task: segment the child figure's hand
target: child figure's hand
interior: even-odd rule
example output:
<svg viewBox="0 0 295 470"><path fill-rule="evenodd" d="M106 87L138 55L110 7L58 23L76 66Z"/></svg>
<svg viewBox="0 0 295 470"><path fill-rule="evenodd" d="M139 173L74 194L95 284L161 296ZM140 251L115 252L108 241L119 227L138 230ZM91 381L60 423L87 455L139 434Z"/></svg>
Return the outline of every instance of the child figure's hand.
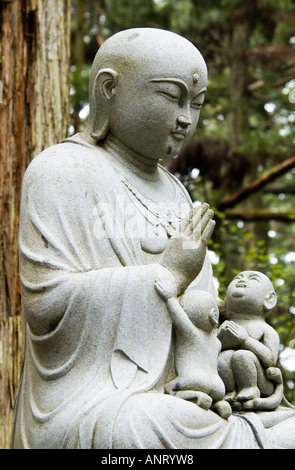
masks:
<svg viewBox="0 0 295 470"><path fill-rule="evenodd" d="M222 344L224 349L235 348L241 345L248 337L248 333L244 328L233 321L226 320L220 327L217 335Z"/></svg>
<svg viewBox="0 0 295 470"><path fill-rule="evenodd" d="M160 296L166 301L172 297L175 297L177 294L177 283L173 275L168 270L167 273L159 275L155 282L155 287Z"/></svg>

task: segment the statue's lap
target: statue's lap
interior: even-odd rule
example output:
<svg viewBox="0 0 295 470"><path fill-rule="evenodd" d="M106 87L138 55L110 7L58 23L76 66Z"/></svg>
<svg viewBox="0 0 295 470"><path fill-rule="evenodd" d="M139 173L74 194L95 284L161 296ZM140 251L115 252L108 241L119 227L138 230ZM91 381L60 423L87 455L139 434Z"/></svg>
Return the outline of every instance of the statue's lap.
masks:
<svg viewBox="0 0 295 470"><path fill-rule="evenodd" d="M136 394L127 399L118 413L114 427L112 447L118 449L138 448L147 449L195 449L218 448L233 448L233 443L236 437L236 433L243 434L243 448L260 448L251 428L244 420L234 417L229 420L224 420L210 410L205 410L188 401L164 394L151 392L147 393ZM96 442L98 448L100 443Z"/></svg>

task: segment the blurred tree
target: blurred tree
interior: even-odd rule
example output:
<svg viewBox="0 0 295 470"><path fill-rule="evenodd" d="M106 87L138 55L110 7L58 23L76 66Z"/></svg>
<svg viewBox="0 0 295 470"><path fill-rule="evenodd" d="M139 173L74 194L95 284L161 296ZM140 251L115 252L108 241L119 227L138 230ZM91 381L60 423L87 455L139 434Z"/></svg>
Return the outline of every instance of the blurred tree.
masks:
<svg viewBox="0 0 295 470"><path fill-rule="evenodd" d="M252 268L260 269L270 276L277 290L279 302L270 320L280 333L283 351L291 344L295 347L295 274L294 225L295 121L294 96L295 92L295 37L294 32L295 0L258 0L252 3L240 0L149 0L144 2L128 0L103 0L95 10L88 0L85 4L84 21L85 30L95 32L84 45L90 54L85 53L84 76L88 76L95 49L99 45L97 34L102 41L118 30L138 26L152 26L172 30L186 37L200 49L207 63L209 72L208 92L195 138L181 154L166 165L184 182L193 200L207 200L216 211L217 225L211 246L215 272L221 297L236 270ZM288 375L286 391L287 397L295 403L295 379ZM86 83L81 100L82 118L87 116L87 88ZM78 101L78 89L73 85L73 103ZM79 0L73 0L73 8L77 13ZM84 82L80 74L80 84ZM83 118L79 126L84 124Z"/></svg>
<svg viewBox="0 0 295 470"><path fill-rule="evenodd" d="M6 1L1 0L0 5L0 82L2 86L0 110L1 121L0 134L0 219L1 223L0 240L0 280L1 284L0 303L0 378L1 382L0 393L0 449L9 447L13 403L20 375L22 340L22 334L19 279L18 274L18 222L21 182L25 169L33 157L46 147L60 141L66 136L68 124L69 104L69 28L70 10L69 1L59 0L34 0Z"/></svg>

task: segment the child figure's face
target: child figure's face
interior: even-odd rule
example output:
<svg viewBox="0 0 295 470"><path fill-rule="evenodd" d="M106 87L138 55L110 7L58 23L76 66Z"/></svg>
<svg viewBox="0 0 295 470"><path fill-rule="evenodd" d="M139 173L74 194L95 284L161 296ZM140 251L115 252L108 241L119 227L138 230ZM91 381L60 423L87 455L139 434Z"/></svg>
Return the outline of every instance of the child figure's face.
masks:
<svg viewBox="0 0 295 470"><path fill-rule="evenodd" d="M226 307L238 309L236 313L242 313L242 312L254 314L263 314L265 311L270 309L268 305L268 299L276 297L272 284L268 277L261 273L256 271L245 271L238 274L229 285L228 288L226 298ZM275 305L271 303L271 308Z"/></svg>

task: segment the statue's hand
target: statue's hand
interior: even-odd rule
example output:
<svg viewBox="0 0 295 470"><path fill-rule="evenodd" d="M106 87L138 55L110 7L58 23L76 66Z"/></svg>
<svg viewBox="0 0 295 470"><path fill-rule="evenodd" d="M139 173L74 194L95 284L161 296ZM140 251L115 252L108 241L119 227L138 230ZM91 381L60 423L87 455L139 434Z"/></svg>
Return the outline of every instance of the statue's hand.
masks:
<svg viewBox="0 0 295 470"><path fill-rule="evenodd" d="M206 254L206 248L215 227L215 223L212 219L214 214L207 203L192 209L183 222L180 229L179 234L172 238L163 255L162 265L169 269L174 275L178 283L178 294L182 293L201 271Z"/></svg>
<svg viewBox="0 0 295 470"><path fill-rule="evenodd" d="M176 296L178 288L177 283L174 277L170 271L166 270L166 273L164 274L159 275L155 282L155 287L160 296L166 301L167 300L171 298Z"/></svg>
<svg viewBox="0 0 295 470"><path fill-rule="evenodd" d="M248 333L244 328L233 321L227 320L220 326L219 331L217 335L222 344L225 349L231 348L235 348L241 345L248 337Z"/></svg>

